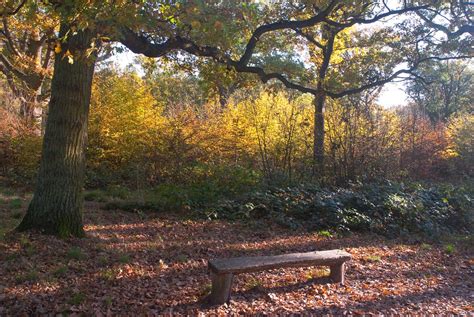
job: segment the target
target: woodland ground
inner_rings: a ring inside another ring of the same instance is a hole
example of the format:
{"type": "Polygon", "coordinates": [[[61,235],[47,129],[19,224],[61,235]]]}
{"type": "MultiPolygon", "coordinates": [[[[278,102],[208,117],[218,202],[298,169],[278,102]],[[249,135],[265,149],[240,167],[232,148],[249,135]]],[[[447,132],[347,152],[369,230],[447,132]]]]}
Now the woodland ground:
{"type": "Polygon", "coordinates": [[[390,314],[409,313],[413,314],[430,313],[474,314],[474,252],[471,238],[456,238],[431,244],[413,237],[391,240],[373,235],[330,236],[326,233],[296,232],[263,222],[195,221],[178,215],[133,213],[121,211],[102,210],[99,203],[86,202],[85,218],[87,238],[62,240],[52,237],[35,234],[5,233],[17,224],[25,211],[29,196],[6,191],[0,197],[0,316],[12,315],[68,313],[104,315],[157,314],[171,315],[280,313],[354,315],[376,313],[390,314]],[[214,257],[227,257],[245,255],[264,255],[325,249],[342,248],[354,255],[348,266],[345,286],[330,284],[324,268],[283,269],[251,274],[236,276],[231,303],[218,307],[208,306],[204,299],[210,288],[210,280],[207,273],[207,260],[214,257]]]}

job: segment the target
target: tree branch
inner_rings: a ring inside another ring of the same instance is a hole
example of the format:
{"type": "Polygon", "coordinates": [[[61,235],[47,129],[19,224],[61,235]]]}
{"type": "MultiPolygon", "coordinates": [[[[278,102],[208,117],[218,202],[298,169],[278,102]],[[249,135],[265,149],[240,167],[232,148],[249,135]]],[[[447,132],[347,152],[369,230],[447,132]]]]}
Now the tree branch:
{"type": "MultiPolygon", "coordinates": [[[[199,57],[208,57],[213,59],[217,62],[226,65],[241,73],[251,73],[256,75],[265,83],[273,79],[280,81],[284,86],[290,89],[294,89],[304,93],[309,93],[315,95],[322,92],[332,98],[339,98],[350,95],[359,93],[365,90],[383,85],[398,78],[403,74],[407,74],[415,76],[414,72],[420,64],[429,60],[442,60],[466,58],[471,58],[474,56],[442,57],[438,57],[434,56],[421,59],[413,63],[413,66],[407,69],[398,70],[389,76],[357,87],[338,92],[334,92],[327,90],[320,85],[316,88],[306,86],[292,81],[279,72],[266,73],[262,67],[248,65],[258,41],[263,34],[273,31],[284,29],[300,30],[302,28],[313,26],[319,23],[324,22],[340,31],[355,24],[370,24],[392,15],[402,14],[408,12],[415,12],[422,9],[427,9],[427,5],[411,7],[405,7],[401,9],[389,11],[378,15],[370,19],[353,18],[348,22],[342,23],[327,19],[327,17],[336,5],[337,1],[333,0],[326,9],[314,16],[308,19],[299,21],[280,21],[259,26],[253,33],[246,46],[246,48],[239,60],[234,60],[228,55],[219,52],[218,47],[204,46],[200,46],[191,40],[178,36],[170,38],[161,43],[153,43],[150,38],[135,33],[131,30],[126,28],[121,29],[118,41],[130,49],[132,52],[142,54],[149,57],[159,57],[165,55],[173,50],[179,49],[199,57]]],[[[327,48],[319,43],[324,50],[327,48]]]]}
{"type": "Polygon", "coordinates": [[[5,69],[12,73],[16,76],[23,81],[28,82],[32,81],[31,80],[30,76],[21,71],[16,67],[12,65],[8,59],[2,54],[0,52],[0,61],[4,68],[5,69]]]}
{"type": "Polygon", "coordinates": [[[448,37],[449,39],[453,39],[458,37],[465,33],[470,33],[468,34],[474,35],[474,25],[464,25],[458,28],[459,29],[453,32],[449,30],[446,26],[436,23],[431,19],[430,19],[425,16],[420,12],[416,12],[417,15],[423,20],[431,27],[441,31],[445,33],[448,37]]]}
{"type": "Polygon", "coordinates": [[[243,65],[247,65],[261,36],[266,33],[284,29],[299,29],[313,26],[323,21],[332,11],[338,2],[337,0],[332,0],[326,8],[316,15],[308,19],[304,20],[291,21],[289,20],[283,20],[276,22],[262,25],[257,28],[253,33],[246,46],[244,53],[239,60],[239,64],[243,65]]]}
{"type": "Polygon", "coordinates": [[[416,12],[423,9],[426,9],[430,6],[426,5],[422,5],[418,6],[413,6],[405,7],[401,9],[392,10],[379,14],[372,18],[368,19],[364,19],[356,17],[350,19],[350,21],[343,23],[328,19],[324,19],[324,22],[328,23],[329,25],[337,27],[344,28],[350,27],[356,24],[370,24],[378,21],[384,18],[394,15],[399,15],[405,13],[412,12],[416,12]]]}
{"type": "Polygon", "coordinates": [[[206,57],[211,57],[221,62],[226,62],[226,60],[220,59],[217,48],[208,46],[199,46],[190,40],[178,36],[168,39],[162,43],[152,43],[149,38],[135,33],[131,30],[127,28],[123,28],[121,31],[121,37],[117,40],[135,53],[142,54],[148,57],[161,57],[173,50],[180,49],[197,56],[206,57]]]}
{"type": "Polygon", "coordinates": [[[413,72],[422,64],[422,63],[433,60],[441,61],[446,60],[453,60],[473,58],[474,56],[461,55],[463,56],[450,56],[444,57],[432,56],[423,58],[413,63],[413,66],[407,69],[399,70],[387,77],[358,87],[349,89],[339,92],[334,92],[326,91],[326,94],[330,97],[334,99],[340,98],[346,96],[359,93],[367,89],[373,88],[377,86],[381,86],[394,80],[398,78],[403,74],[409,74],[415,77],[421,77],[413,72]]]}
{"type": "Polygon", "coordinates": [[[10,88],[15,96],[19,95],[19,91],[16,86],[14,82],[14,80],[11,74],[7,68],[2,64],[0,62],[0,72],[2,72],[5,76],[7,80],[7,82],[10,88]]]}
{"type": "Polygon", "coordinates": [[[7,18],[5,17],[4,16],[2,20],[3,26],[3,30],[2,28],[1,32],[4,36],[6,39],[6,44],[12,54],[19,56],[20,56],[16,48],[10,33],[7,18]]]}
{"type": "Polygon", "coordinates": [[[300,29],[294,29],[295,33],[303,37],[309,42],[319,48],[323,50],[324,50],[324,46],[312,36],[306,33],[305,33],[300,29]]]}
{"type": "Polygon", "coordinates": [[[2,11],[0,11],[0,15],[3,16],[9,16],[17,14],[25,4],[27,0],[22,0],[22,2],[16,8],[11,11],[6,11],[8,10],[2,11]]]}

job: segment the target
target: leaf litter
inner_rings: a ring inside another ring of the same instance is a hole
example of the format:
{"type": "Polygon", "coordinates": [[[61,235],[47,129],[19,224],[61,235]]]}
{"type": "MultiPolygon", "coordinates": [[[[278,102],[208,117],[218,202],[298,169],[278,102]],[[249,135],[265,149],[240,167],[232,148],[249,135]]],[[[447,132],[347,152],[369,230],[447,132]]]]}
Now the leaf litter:
{"type": "Polygon", "coordinates": [[[433,245],[401,239],[390,240],[376,235],[350,235],[338,237],[325,237],[312,232],[293,231],[268,223],[255,223],[251,225],[239,222],[187,220],[172,215],[146,216],[119,211],[104,211],[89,203],[85,215],[87,238],[64,240],[32,233],[25,234],[11,233],[0,244],[0,315],[76,314],[97,315],[128,315],[132,314],[167,315],[289,314],[314,315],[429,314],[474,314],[474,261],[472,247],[458,247],[455,252],[446,252],[442,245],[433,245]],[[211,306],[205,301],[211,287],[207,269],[207,259],[221,257],[268,255],[331,249],[342,248],[353,255],[353,259],[347,266],[345,286],[330,283],[327,269],[323,267],[292,268],[237,275],[234,281],[231,302],[220,306],[211,306]]]}

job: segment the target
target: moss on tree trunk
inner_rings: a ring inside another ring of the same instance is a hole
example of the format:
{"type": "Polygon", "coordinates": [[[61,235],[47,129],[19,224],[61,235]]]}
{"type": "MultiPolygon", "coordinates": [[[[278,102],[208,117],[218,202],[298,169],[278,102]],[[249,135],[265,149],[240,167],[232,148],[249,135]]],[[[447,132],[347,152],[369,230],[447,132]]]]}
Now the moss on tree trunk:
{"type": "MultiPolygon", "coordinates": [[[[63,53],[56,54],[49,106],[49,113],[43,143],[41,162],[35,192],[26,214],[18,228],[19,231],[32,230],[37,230],[43,233],[61,236],[84,236],[82,215],[83,205],[82,191],[84,178],[85,162],[84,150],[87,138],[87,127],[92,81],[94,69],[94,62],[93,58],[75,57],[88,48],[93,37],[92,33],[87,31],[81,31],[76,34],[68,37],[63,46],[64,53],[67,49],[75,55],[74,63],[70,63],[63,53]]],[[[69,28],[65,25],[61,25],[60,35],[64,35],[69,28]]]]}

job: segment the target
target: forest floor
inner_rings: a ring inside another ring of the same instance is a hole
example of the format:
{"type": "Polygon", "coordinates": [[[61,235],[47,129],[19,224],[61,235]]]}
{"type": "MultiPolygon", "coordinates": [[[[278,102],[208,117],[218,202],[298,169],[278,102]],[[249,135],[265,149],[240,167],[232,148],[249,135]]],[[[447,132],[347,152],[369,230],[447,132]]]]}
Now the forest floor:
{"type": "Polygon", "coordinates": [[[101,210],[99,203],[86,203],[85,219],[87,238],[63,240],[48,236],[33,234],[5,233],[16,225],[24,213],[28,196],[14,198],[5,196],[0,196],[0,315],[32,315],[61,313],[95,315],[161,314],[166,315],[214,315],[272,313],[355,315],[376,313],[389,314],[474,314],[474,252],[471,239],[454,238],[449,242],[428,243],[412,238],[390,240],[376,235],[363,235],[331,236],[326,232],[296,232],[263,222],[235,223],[220,221],[191,220],[175,215],[153,215],[101,210]],[[343,248],[354,256],[348,265],[345,285],[331,284],[327,276],[328,272],[325,268],[282,269],[236,276],[230,303],[220,306],[210,306],[204,300],[210,289],[210,281],[207,271],[207,260],[211,258],[250,255],[265,255],[328,249],[343,248]]]}

